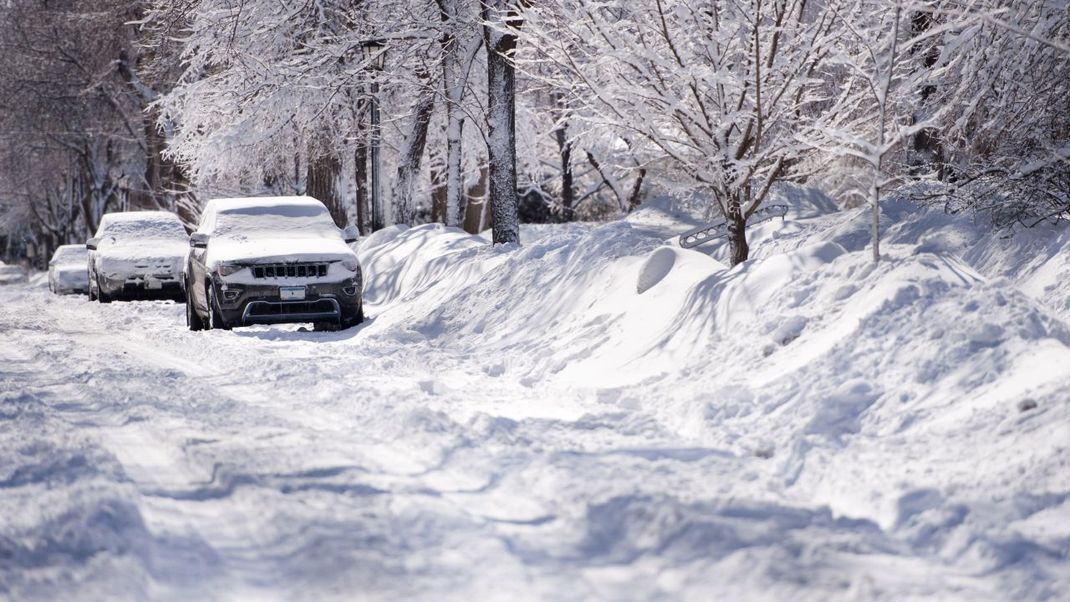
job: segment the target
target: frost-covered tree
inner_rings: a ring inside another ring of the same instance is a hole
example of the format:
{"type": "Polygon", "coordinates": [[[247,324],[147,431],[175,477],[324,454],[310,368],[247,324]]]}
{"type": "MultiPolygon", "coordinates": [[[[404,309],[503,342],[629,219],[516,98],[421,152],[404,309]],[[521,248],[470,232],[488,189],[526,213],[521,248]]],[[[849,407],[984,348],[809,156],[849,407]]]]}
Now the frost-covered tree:
{"type": "Polygon", "coordinates": [[[966,23],[944,46],[946,66],[934,78],[933,92],[924,102],[927,111],[946,106],[948,118],[941,123],[940,133],[948,160],[948,185],[935,196],[953,210],[972,209],[991,211],[997,224],[1035,225],[1041,221],[1070,218],[1070,98],[1070,15],[1066,3],[1046,0],[983,0],[974,2],[948,1],[937,16],[937,24],[954,18],[966,23]]]}
{"type": "Polygon", "coordinates": [[[143,113],[149,90],[133,73],[139,58],[136,28],[129,23],[141,17],[141,2],[70,0],[44,3],[21,0],[0,3],[0,102],[0,178],[4,183],[4,195],[15,201],[5,207],[4,226],[29,234],[30,244],[46,257],[56,245],[85,239],[105,211],[129,207],[174,208],[176,172],[160,160],[162,147],[154,137],[155,131],[143,113]]]}
{"type": "Polygon", "coordinates": [[[857,0],[850,3],[832,4],[830,27],[839,36],[817,70],[825,82],[827,100],[813,105],[800,115],[799,139],[820,149],[828,160],[846,156],[850,160],[840,165],[861,164],[866,171],[861,180],[866,182],[865,197],[871,208],[872,253],[875,262],[880,260],[880,204],[882,192],[899,181],[899,171],[888,169],[888,157],[920,131],[931,127],[945,108],[921,117],[916,110],[916,96],[935,65],[918,65],[908,49],[929,44],[927,29],[916,33],[919,37],[912,37],[911,23],[913,11],[930,11],[933,7],[916,5],[909,8],[900,0],[857,0]]]}
{"type": "Polygon", "coordinates": [[[760,207],[775,182],[799,177],[802,160],[811,150],[798,140],[799,114],[815,101],[815,69],[827,55],[833,37],[829,4],[799,0],[744,0],[726,3],[691,0],[654,0],[636,3],[619,0],[573,0],[547,3],[531,11],[529,37],[543,57],[569,78],[569,104],[584,109],[577,113],[590,128],[610,128],[637,153],[660,164],[670,177],[683,179],[700,192],[710,196],[728,223],[733,264],[746,260],[749,252],[745,229],[748,218],[760,207]]]}
{"type": "Polygon", "coordinates": [[[161,58],[181,62],[182,69],[174,89],[157,101],[163,127],[174,128],[169,151],[201,185],[212,184],[255,190],[276,187],[289,192],[304,190],[320,196],[340,225],[348,220],[343,195],[346,185],[342,172],[360,116],[357,111],[368,72],[359,42],[370,35],[370,26],[364,15],[368,3],[334,0],[295,4],[275,1],[235,2],[228,0],[199,0],[179,5],[161,0],[156,2],[147,20],[151,28],[174,30],[182,39],[176,55],[161,58]]]}
{"type": "Polygon", "coordinates": [[[472,69],[484,41],[480,33],[478,4],[473,0],[436,0],[442,24],[441,40],[442,52],[442,82],[446,127],[446,144],[445,203],[444,222],[449,225],[459,225],[462,216],[463,180],[463,157],[464,130],[467,114],[464,103],[472,69]]]}

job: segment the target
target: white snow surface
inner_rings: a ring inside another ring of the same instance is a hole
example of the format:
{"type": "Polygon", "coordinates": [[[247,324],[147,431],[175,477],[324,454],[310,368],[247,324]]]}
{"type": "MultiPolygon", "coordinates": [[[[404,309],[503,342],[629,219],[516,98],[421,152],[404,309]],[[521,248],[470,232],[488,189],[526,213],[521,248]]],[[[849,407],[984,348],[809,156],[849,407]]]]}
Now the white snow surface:
{"type": "Polygon", "coordinates": [[[688,220],[651,207],[617,223],[523,227],[522,246],[489,247],[485,238],[438,226],[391,227],[362,240],[358,254],[366,272],[366,324],[348,331],[317,334],[295,326],[187,333],[181,306],[166,302],[94,304],[27,285],[0,288],[0,600],[1066,600],[1070,589],[1070,348],[1067,230],[1029,231],[1007,239],[967,220],[892,202],[885,208],[885,259],[875,267],[866,248],[867,210],[839,211],[816,191],[787,189],[790,216],[753,227],[754,259],[729,270],[717,244],[704,253],[664,244],[668,233],[687,230],[688,220]]]}

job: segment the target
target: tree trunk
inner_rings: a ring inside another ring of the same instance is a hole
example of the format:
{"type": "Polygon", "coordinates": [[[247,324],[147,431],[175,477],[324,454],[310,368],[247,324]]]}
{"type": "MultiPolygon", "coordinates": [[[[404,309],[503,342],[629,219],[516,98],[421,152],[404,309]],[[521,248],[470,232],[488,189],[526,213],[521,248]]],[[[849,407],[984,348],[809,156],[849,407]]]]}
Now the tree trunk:
{"type": "Polygon", "coordinates": [[[565,118],[566,108],[562,95],[560,93],[553,95],[559,123],[558,127],[553,131],[558,148],[561,166],[561,196],[562,216],[564,220],[569,221],[573,219],[573,208],[575,201],[574,181],[571,161],[572,143],[568,138],[568,122],[565,118]]]}
{"type": "Polygon", "coordinates": [[[314,152],[310,150],[306,178],[306,194],[324,203],[336,225],[340,228],[345,227],[348,221],[348,217],[338,184],[341,175],[342,167],[340,159],[332,153],[326,151],[314,152]]]}
{"type": "Polygon", "coordinates": [[[646,175],[646,168],[639,168],[632,190],[629,196],[628,205],[628,213],[633,212],[640,204],[642,200],[641,192],[643,183],[646,175]]]}
{"type": "Polygon", "coordinates": [[[516,30],[521,26],[519,6],[507,0],[484,0],[481,9],[484,22],[483,31],[488,60],[488,100],[487,113],[489,168],[489,199],[492,215],[493,243],[519,243],[519,200],[517,191],[515,117],[515,71],[512,60],[517,44],[516,30]]]}
{"type": "Polygon", "coordinates": [[[431,221],[435,223],[447,223],[448,206],[447,189],[443,170],[440,161],[436,158],[432,163],[430,170],[431,190],[431,221]]]}
{"type": "Polygon", "coordinates": [[[401,150],[392,196],[394,223],[411,224],[415,221],[415,203],[413,197],[414,180],[419,172],[426,144],[428,131],[434,105],[435,91],[434,86],[426,80],[428,76],[425,71],[421,79],[425,79],[425,87],[415,102],[412,128],[406,137],[401,150]]]}
{"type": "Polygon", "coordinates": [[[467,190],[464,219],[461,226],[470,234],[479,234],[483,229],[483,218],[487,201],[488,173],[488,167],[484,164],[480,167],[478,180],[467,190]]]}
{"type": "MultiPolygon", "coordinates": [[[[914,172],[924,171],[935,164],[937,168],[937,177],[943,181],[946,175],[944,151],[940,133],[936,128],[925,128],[914,134],[913,143],[916,158],[921,164],[915,166],[914,172]]],[[[920,37],[932,28],[934,16],[930,12],[916,11],[911,18],[911,33],[913,37],[920,37]]],[[[929,70],[939,59],[940,50],[934,45],[926,47],[916,44],[910,49],[911,55],[921,53],[920,60],[922,70],[929,70]]],[[[936,86],[929,84],[924,84],[919,92],[923,110],[927,101],[936,90],[936,86]]],[[[917,121],[916,114],[913,121],[917,121]]]]}
{"type": "Polygon", "coordinates": [[[446,205],[445,224],[450,225],[459,225],[463,217],[464,205],[462,170],[463,152],[463,133],[466,116],[461,106],[471,68],[481,44],[481,39],[459,35],[466,31],[466,25],[460,22],[458,0],[437,0],[441,19],[447,32],[442,38],[443,58],[443,88],[446,104],[446,125],[447,152],[445,182],[446,205]]]}
{"type": "Polygon", "coordinates": [[[739,192],[733,192],[729,199],[727,216],[726,214],[730,246],[731,261],[732,267],[749,259],[749,246],[746,236],[746,219],[742,212],[742,203],[739,192]]]}
{"type": "Polygon", "coordinates": [[[447,211],[445,221],[446,225],[455,225],[459,223],[463,196],[462,191],[462,158],[463,130],[465,119],[463,112],[456,104],[460,100],[448,99],[447,110],[447,140],[446,201],[447,211]]]}
{"type": "Polygon", "coordinates": [[[355,185],[357,217],[357,227],[362,235],[367,234],[370,229],[369,211],[368,152],[367,141],[363,138],[366,130],[362,129],[358,134],[358,140],[354,154],[355,170],[355,185]]]}

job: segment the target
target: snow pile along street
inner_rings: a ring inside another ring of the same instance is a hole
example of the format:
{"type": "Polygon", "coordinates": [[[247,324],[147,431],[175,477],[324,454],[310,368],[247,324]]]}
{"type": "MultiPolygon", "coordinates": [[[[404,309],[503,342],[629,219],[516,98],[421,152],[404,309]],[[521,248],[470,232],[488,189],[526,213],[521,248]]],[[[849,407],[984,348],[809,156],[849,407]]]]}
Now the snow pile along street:
{"type": "Polygon", "coordinates": [[[753,228],[755,259],[729,270],[723,248],[704,253],[664,244],[666,228],[687,229],[672,212],[645,208],[623,222],[524,227],[522,247],[490,247],[485,239],[435,225],[386,228],[361,242],[368,322],[347,332],[315,333],[292,327],[186,332],[181,307],[169,303],[91,304],[22,285],[0,289],[0,595],[16,600],[77,599],[446,599],[1057,600],[1070,592],[1070,405],[1062,392],[1070,383],[1070,332],[1066,325],[1066,233],[1050,233],[1043,254],[1029,233],[1006,241],[962,220],[895,203],[886,205],[885,260],[872,264],[863,210],[839,212],[816,191],[785,189],[789,216],[753,228]]]}

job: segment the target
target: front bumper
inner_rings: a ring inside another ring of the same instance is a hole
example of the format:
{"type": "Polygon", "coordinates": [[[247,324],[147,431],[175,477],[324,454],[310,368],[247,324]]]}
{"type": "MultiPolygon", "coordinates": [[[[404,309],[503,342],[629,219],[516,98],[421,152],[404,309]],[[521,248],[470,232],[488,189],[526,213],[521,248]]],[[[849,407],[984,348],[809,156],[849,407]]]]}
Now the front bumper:
{"type": "Polygon", "coordinates": [[[160,274],[154,275],[138,274],[125,277],[111,278],[102,275],[99,281],[101,291],[105,294],[111,296],[120,296],[124,298],[151,299],[184,299],[182,284],[180,279],[172,274],[160,274]]]}
{"type": "Polygon", "coordinates": [[[225,323],[235,326],[266,324],[317,322],[334,322],[346,327],[355,323],[361,313],[362,303],[360,279],[349,279],[339,282],[316,282],[305,284],[305,298],[301,300],[284,300],[280,298],[279,284],[233,284],[214,278],[215,296],[225,323]]]}

